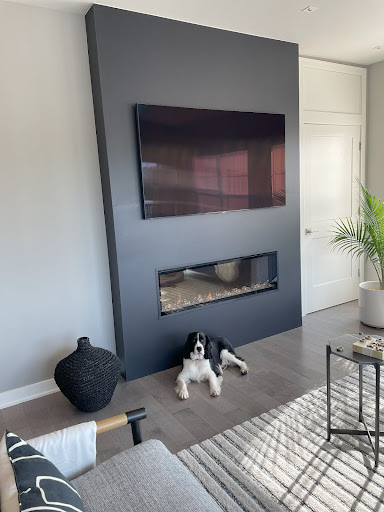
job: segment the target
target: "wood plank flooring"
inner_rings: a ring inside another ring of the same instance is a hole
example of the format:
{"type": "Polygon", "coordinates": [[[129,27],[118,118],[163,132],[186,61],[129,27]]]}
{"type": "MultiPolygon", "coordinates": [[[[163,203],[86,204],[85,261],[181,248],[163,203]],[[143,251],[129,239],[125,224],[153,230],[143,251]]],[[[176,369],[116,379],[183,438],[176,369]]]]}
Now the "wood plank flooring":
{"type": "MultiPolygon", "coordinates": [[[[0,410],[0,434],[6,428],[13,430],[23,438],[27,439],[84,421],[97,420],[140,407],[145,407],[149,417],[141,422],[143,439],[158,438],[174,453],[223,431],[264,412],[296,398],[309,391],[325,384],[325,346],[328,340],[346,333],[377,333],[381,331],[362,325],[358,320],[358,302],[352,302],[305,316],[302,327],[239,347],[236,351],[248,362],[250,372],[243,378],[235,367],[225,371],[221,397],[210,398],[207,383],[189,385],[190,397],[187,401],[180,401],[174,391],[174,381],[181,368],[174,368],[130,382],[120,380],[111,402],[107,407],[96,413],[88,414],[78,411],[59,393],[0,410]]],[[[124,427],[98,436],[98,463],[133,445],[129,428],[124,427]]],[[[332,363],[332,380],[340,379],[355,369],[353,363],[333,358],[332,363]]]]}

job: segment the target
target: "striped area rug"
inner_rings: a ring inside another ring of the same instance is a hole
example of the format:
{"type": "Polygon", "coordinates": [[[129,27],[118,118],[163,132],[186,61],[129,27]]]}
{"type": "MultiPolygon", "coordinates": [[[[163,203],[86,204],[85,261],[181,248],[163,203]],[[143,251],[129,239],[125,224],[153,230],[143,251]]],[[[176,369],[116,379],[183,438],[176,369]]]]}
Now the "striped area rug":
{"type": "MultiPolygon", "coordinates": [[[[384,438],[379,469],[375,470],[372,450],[365,436],[332,435],[331,442],[326,442],[326,388],[323,387],[211,438],[177,454],[182,463],[188,468],[223,509],[228,512],[245,511],[287,511],[336,512],[353,511],[370,512],[384,510],[384,438]]],[[[362,428],[358,421],[358,373],[332,384],[332,428],[362,428]]],[[[375,375],[373,370],[364,369],[364,416],[369,425],[374,426],[374,413],[375,375]]]]}

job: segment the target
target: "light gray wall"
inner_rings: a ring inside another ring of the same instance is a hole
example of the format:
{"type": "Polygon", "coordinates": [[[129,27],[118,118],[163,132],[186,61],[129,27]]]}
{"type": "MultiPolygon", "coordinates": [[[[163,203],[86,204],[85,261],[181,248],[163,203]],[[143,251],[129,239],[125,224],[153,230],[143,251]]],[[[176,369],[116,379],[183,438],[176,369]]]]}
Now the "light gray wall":
{"type": "MultiPolygon", "coordinates": [[[[372,65],[368,67],[367,94],[367,156],[366,179],[367,188],[384,202],[384,61],[372,65]]],[[[366,265],[366,271],[365,280],[376,280],[376,274],[370,265],[366,265]]]]}
{"type": "Polygon", "coordinates": [[[1,66],[0,93],[0,276],[0,332],[1,346],[0,369],[0,392],[52,378],[56,362],[75,348],[77,336],[87,335],[95,345],[114,350],[114,333],[106,241],[85,28],[83,16],[0,1],[0,44],[1,66]]]}
{"type": "Polygon", "coordinates": [[[367,115],[368,119],[367,130],[367,187],[373,191],[376,195],[384,200],[384,129],[383,125],[384,121],[384,61],[371,65],[368,69],[368,85],[367,90],[368,104],[367,115]]]}

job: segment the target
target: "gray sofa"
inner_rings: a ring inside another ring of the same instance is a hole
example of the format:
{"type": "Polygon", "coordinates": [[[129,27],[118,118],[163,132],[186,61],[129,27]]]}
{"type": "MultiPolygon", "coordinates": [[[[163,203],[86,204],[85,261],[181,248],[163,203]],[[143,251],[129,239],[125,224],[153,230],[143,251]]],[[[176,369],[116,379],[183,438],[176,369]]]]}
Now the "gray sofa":
{"type": "Polygon", "coordinates": [[[159,440],[150,440],[118,454],[90,471],[72,481],[73,484],[81,496],[87,512],[166,512],[170,511],[179,512],[221,512],[221,508],[194,477],[168,449],[159,440]]]}

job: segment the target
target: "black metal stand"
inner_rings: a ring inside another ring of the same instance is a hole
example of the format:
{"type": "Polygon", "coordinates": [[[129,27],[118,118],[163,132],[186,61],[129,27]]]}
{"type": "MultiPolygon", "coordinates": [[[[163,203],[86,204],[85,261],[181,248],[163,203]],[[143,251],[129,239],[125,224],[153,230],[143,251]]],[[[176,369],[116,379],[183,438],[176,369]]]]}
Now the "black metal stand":
{"type": "Polygon", "coordinates": [[[331,403],[330,358],[331,354],[340,355],[333,352],[331,346],[327,344],[326,351],[326,364],[327,386],[327,441],[330,441],[331,434],[367,435],[371,446],[374,452],[375,462],[375,467],[377,467],[379,462],[379,452],[380,436],[384,436],[384,432],[380,431],[380,369],[381,364],[372,362],[371,364],[375,367],[376,375],[376,392],[375,397],[376,401],[375,406],[375,430],[370,430],[367,425],[363,415],[363,365],[357,360],[353,361],[359,364],[359,422],[363,423],[365,429],[335,429],[331,428],[331,403]],[[375,438],[373,442],[373,437],[375,438]]]}

